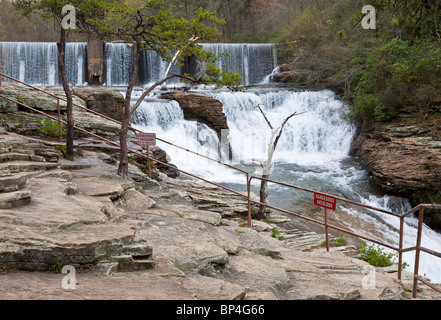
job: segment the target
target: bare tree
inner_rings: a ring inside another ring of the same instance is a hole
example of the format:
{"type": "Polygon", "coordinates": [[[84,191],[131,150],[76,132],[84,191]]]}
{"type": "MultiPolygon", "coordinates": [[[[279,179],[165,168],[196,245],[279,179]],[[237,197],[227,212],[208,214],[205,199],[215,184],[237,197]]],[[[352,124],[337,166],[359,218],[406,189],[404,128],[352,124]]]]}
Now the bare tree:
{"type": "MultiPolygon", "coordinates": [[[[293,113],[286,118],[285,119],[280,127],[275,130],[262,109],[259,105],[257,106],[271,130],[271,136],[268,145],[267,157],[266,161],[261,163],[262,171],[262,179],[268,179],[271,172],[272,172],[274,164],[273,161],[273,156],[278,143],[281,136],[284,128],[288,121],[294,116],[298,114],[297,111],[293,113]]],[[[260,193],[260,203],[258,211],[254,214],[256,219],[260,220],[265,218],[265,212],[268,194],[268,190],[267,186],[268,182],[265,180],[261,180],[260,193]]]]}

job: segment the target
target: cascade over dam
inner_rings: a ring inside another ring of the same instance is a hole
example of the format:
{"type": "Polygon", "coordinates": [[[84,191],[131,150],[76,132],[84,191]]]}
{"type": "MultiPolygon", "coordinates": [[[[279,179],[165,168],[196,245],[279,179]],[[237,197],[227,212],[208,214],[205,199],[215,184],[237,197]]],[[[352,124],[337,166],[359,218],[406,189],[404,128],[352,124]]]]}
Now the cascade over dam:
{"type": "MultiPolygon", "coordinates": [[[[107,86],[123,86],[128,84],[133,62],[132,46],[124,43],[90,43],[67,43],[65,59],[68,81],[72,85],[81,86],[89,84],[103,84],[107,86]]],[[[0,60],[2,72],[21,81],[34,85],[53,86],[61,86],[57,63],[58,51],[56,43],[8,42],[0,42],[0,60]]],[[[275,44],[228,44],[212,43],[210,44],[202,44],[205,50],[219,54],[228,52],[230,56],[225,56],[219,59],[218,66],[225,71],[230,71],[240,74],[243,80],[243,85],[259,84],[269,75],[276,66],[277,62],[275,44]]],[[[152,51],[143,51],[139,61],[138,85],[144,85],[161,80],[164,76],[169,63],[152,51]]],[[[186,58],[182,67],[174,65],[169,72],[179,74],[188,73],[196,73],[200,67],[197,62],[186,58]]],[[[2,81],[10,81],[3,77],[2,81]]],[[[171,81],[178,82],[179,78],[171,81]]]]}

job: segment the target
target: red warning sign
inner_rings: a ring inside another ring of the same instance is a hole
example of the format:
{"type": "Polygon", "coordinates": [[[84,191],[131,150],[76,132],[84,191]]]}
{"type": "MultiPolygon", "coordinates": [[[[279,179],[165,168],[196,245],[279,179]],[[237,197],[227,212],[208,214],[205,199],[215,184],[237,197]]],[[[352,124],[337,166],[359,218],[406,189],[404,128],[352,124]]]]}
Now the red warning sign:
{"type": "Polygon", "coordinates": [[[317,207],[318,206],[329,209],[334,210],[336,209],[336,198],[325,194],[318,193],[314,193],[314,203],[317,207]]]}
{"type": "Polygon", "coordinates": [[[138,144],[145,146],[155,146],[156,144],[156,134],[154,133],[148,133],[140,132],[138,135],[138,144]]]}

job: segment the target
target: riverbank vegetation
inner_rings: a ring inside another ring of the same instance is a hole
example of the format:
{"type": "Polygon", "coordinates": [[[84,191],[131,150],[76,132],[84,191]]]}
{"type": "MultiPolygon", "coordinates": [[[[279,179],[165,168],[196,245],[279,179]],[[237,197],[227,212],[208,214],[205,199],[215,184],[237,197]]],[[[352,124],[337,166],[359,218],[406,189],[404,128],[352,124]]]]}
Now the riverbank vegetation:
{"type": "Polygon", "coordinates": [[[384,121],[394,118],[401,112],[421,113],[426,117],[439,116],[441,100],[441,4],[437,1],[404,1],[376,0],[366,1],[342,0],[340,1],[316,1],[286,27],[280,37],[281,50],[285,61],[290,65],[292,81],[303,83],[307,86],[329,88],[341,93],[350,103],[352,108],[351,119],[361,122],[368,120],[384,121]],[[375,29],[364,29],[361,22],[368,16],[362,13],[362,7],[370,3],[375,9],[375,29]]]}

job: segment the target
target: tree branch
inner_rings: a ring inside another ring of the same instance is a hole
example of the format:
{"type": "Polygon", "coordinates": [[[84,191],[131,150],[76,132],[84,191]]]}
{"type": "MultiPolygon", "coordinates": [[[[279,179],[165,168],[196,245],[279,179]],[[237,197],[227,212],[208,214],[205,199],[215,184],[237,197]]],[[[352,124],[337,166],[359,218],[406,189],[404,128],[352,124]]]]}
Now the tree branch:
{"type": "Polygon", "coordinates": [[[170,74],[161,80],[155,83],[151,86],[145,91],[142,94],[133,107],[131,108],[130,115],[131,116],[134,112],[140,105],[146,96],[150,93],[157,87],[161,85],[170,79],[176,77],[183,79],[186,79],[194,83],[200,82],[202,78],[196,79],[183,75],[174,74],[170,74]]]}
{"type": "Polygon", "coordinates": [[[273,130],[273,128],[271,124],[267,118],[266,115],[261,108],[260,105],[257,105],[258,110],[259,109],[263,116],[265,120],[271,129],[273,130]]]}

